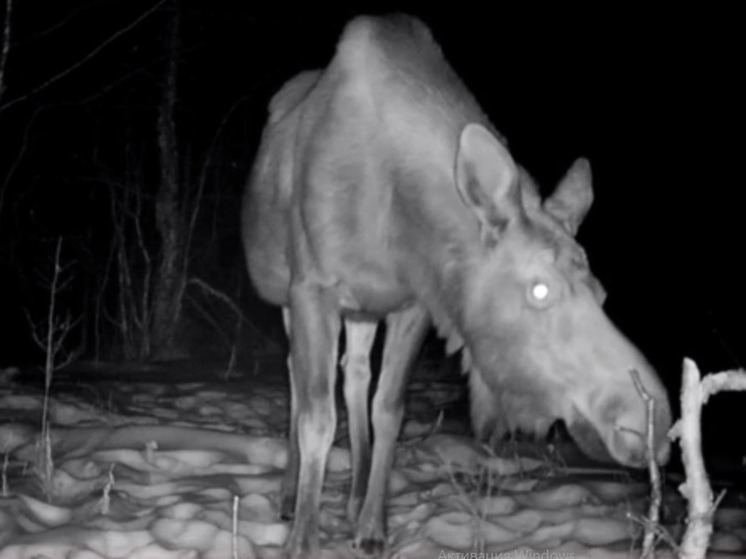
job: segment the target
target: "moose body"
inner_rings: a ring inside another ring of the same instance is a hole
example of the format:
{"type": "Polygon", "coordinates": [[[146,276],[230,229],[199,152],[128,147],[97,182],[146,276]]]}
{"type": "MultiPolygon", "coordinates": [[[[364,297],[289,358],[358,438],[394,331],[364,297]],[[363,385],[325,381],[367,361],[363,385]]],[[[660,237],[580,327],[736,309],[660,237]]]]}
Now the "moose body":
{"type": "Polygon", "coordinates": [[[473,428],[482,439],[514,430],[542,434],[559,418],[588,455],[639,468],[646,464],[646,412],[629,372],[634,369],[655,402],[656,460],[667,460],[670,411],[666,393],[652,367],[602,312],[604,294],[574,236],[593,199],[588,161],[576,160],[550,197],[543,201],[533,180],[512,159],[503,140],[446,61],[423,22],[407,16],[357,17],[346,26],[331,64],[323,71],[306,71],[291,80],[274,96],[242,208],[242,232],[250,276],[261,297],[281,306],[290,343],[291,412],[289,458],[283,488],[282,515],[295,520],[286,548],[291,557],[305,557],[318,550],[318,516],[325,465],[336,427],[334,393],[341,328],[346,329],[346,353],[342,360],[352,459],[352,484],[347,511],[356,528],[354,545],[374,554],[385,544],[385,490],[403,414],[403,399],[409,368],[431,324],[447,339],[448,351],[463,350],[463,369],[469,374],[473,428]],[[380,377],[369,416],[370,349],[380,320],[385,320],[386,332],[380,377]]]}

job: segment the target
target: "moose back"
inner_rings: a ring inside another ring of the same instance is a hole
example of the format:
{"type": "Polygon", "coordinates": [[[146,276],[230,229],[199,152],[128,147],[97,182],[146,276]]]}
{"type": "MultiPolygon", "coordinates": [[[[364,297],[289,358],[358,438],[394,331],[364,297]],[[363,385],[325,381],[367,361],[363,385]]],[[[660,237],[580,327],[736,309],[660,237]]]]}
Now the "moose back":
{"type": "Polygon", "coordinates": [[[352,458],[352,482],[347,511],[356,529],[353,543],[367,553],[377,553],[385,546],[385,493],[403,413],[404,393],[410,367],[429,326],[435,325],[451,352],[462,348],[464,370],[469,376],[473,428],[478,437],[498,436],[513,430],[541,434],[561,418],[581,449],[590,456],[640,468],[646,464],[646,411],[629,372],[634,369],[655,402],[656,460],[667,460],[670,411],[666,393],[653,368],[603,312],[604,292],[574,236],[593,200],[590,166],[583,158],[573,163],[550,197],[542,200],[532,179],[513,159],[502,138],[444,58],[427,27],[416,18],[397,16],[358,17],[346,25],[329,67],[296,75],[274,96],[243,205],[242,233],[250,277],[262,298],[281,306],[290,343],[291,418],[289,456],[283,488],[282,515],[295,521],[286,546],[289,557],[305,557],[318,552],[318,517],[325,466],[337,423],[334,396],[341,328],[345,328],[346,352],[342,364],[352,458]],[[370,351],[379,321],[386,323],[380,380],[369,411],[370,351]]]}

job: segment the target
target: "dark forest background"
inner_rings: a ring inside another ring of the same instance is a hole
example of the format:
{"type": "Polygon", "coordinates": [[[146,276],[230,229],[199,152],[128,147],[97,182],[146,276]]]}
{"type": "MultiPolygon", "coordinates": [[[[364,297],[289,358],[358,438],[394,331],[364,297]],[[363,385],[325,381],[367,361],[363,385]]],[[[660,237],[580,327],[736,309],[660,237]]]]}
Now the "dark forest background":
{"type": "MultiPolygon", "coordinates": [[[[347,8],[323,9],[310,3],[167,0],[101,0],[54,2],[2,1],[13,9],[4,20],[5,48],[0,105],[0,305],[0,366],[40,364],[44,357],[32,334],[47,324],[54,259],[60,245],[55,321],[67,333],[59,355],[101,360],[210,359],[249,363],[259,355],[281,354],[284,342],[278,312],[257,300],[248,284],[238,232],[239,202],[272,94],[297,71],[327,64],[344,22],[359,12],[408,11],[428,22],[451,63],[507,138],[515,158],[534,175],[548,192],[578,155],[591,158],[597,200],[580,234],[594,270],[608,291],[607,313],[648,355],[672,391],[677,391],[682,357],[692,356],[705,372],[743,366],[746,301],[743,270],[743,39],[735,13],[709,8],[657,12],[628,5],[596,11],[498,5],[480,8],[463,5],[423,9],[406,4],[350,2],[347,8]]],[[[723,411],[739,408],[734,396],[720,396],[723,411]]]]}

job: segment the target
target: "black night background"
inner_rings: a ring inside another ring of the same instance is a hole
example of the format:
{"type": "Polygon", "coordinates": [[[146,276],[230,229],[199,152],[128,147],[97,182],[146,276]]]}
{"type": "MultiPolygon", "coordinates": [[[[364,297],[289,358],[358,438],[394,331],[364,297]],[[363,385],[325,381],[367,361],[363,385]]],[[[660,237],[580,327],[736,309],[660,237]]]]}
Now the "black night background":
{"type": "MultiPolygon", "coordinates": [[[[683,356],[694,358],[704,373],[742,367],[746,358],[746,292],[743,279],[743,34],[736,13],[704,7],[656,12],[626,4],[591,11],[530,6],[519,9],[496,3],[480,9],[461,3],[424,9],[405,4],[348,3],[346,8],[323,8],[310,3],[162,0],[102,0],[54,2],[14,0],[0,106],[0,366],[41,366],[44,356],[34,343],[30,323],[45,320],[48,303],[48,280],[58,238],[62,239],[60,260],[71,277],[57,301],[59,313],[79,319],[67,338],[65,350],[85,359],[161,359],[226,360],[235,346],[242,365],[250,369],[255,355],[285,351],[279,311],[258,301],[249,287],[238,232],[239,202],[272,94],[297,71],[326,65],[345,21],[359,12],[407,11],[428,23],[446,56],[509,142],[513,155],[548,192],[576,157],[587,156],[592,163],[596,200],[579,236],[594,270],[608,292],[607,313],[654,363],[676,401],[683,356]],[[141,248],[149,250],[153,282],[159,239],[154,210],[164,179],[164,160],[179,184],[178,219],[192,231],[185,261],[184,307],[168,352],[137,345],[138,317],[122,311],[122,288],[136,299],[148,265],[141,248]],[[225,298],[234,301],[247,320],[240,322],[225,298]],[[123,279],[125,261],[132,278],[123,279]]],[[[707,411],[705,428],[714,432],[742,422],[743,395],[720,395],[707,411]]]]}

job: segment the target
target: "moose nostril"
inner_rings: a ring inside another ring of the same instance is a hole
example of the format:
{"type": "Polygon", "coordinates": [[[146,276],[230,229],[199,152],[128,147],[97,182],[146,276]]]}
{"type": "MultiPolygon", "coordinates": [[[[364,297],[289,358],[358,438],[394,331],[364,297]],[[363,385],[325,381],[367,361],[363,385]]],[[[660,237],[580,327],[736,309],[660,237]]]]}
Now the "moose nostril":
{"type": "Polygon", "coordinates": [[[614,445],[619,456],[625,458],[620,462],[635,466],[643,466],[645,463],[646,449],[645,438],[639,431],[626,427],[617,425],[614,434],[614,445]]]}
{"type": "Polygon", "coordinates": [[[658,448],[656,456],[656,460],[657,464],[662,466],[668,463],[670,456],[671,446],[669,441],[666,438],[658,448]]]}
{"type": "MultiPolygon", "coordinates": [[[[617,421],[615,427],[614,438],[614,442],[620,452],[629,457],[630,461],[637,462],[640,467],[646,466],[649,457],[648,452],[647,432],[624,425],[621,421],[617,421]]],[[[659,436],[656,431],[653,452],[657,465],[666,465],[670,457],[671,446],[667,436],[659,436]]]]}

